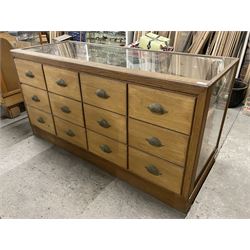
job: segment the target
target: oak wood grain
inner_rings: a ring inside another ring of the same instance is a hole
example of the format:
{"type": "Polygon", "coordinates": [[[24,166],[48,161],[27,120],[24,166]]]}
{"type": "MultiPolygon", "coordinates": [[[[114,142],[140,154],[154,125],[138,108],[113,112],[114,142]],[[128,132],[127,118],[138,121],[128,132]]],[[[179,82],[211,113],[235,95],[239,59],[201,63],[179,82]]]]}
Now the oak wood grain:
{"type": "Polygon", "coordinates": [[[73,124],[67,121],[61,119],[57,117],[54,117],[55,124],[57,133],[57,136],[65,140],[82,148],[87,149],[86,137],[85,133],[86,133],[84,128],[73,124]]]}
{"type": "Polygon", "coordinates": [[[143,152],[139,150],[129,147],[129,170],[146,179],[149,181],[172,191],[179,194],[181,191],[182,180],[183,172],[183,168],[161,159],[150,155],[143,152]],[[160,175],[155,175],[151,173],[146,169],[150,164],[154,165],[159,171],[160,175]]]}
{"type": "Polygon", "coordinates": [[[23,97],[22,93],[17,93],[15,94],[10,96],[4,97],[6,98],[0,97],[1,101],[5,107],[10,107],[16,105],[18,103],[24,102],[23,101],[23,97]]]}
{"type": "Polygon", "coordinates": [[[45,112],[44,112],[32,107],[26,106],[27,107],[30,120],[31,124],[35,126],[52,134],[55,134],[55,130],[53,121],[52,116],[52,115],[45,112]]]}
{"type": "Polygon", "coordinates": [[[42,66],[40,63],[38,63],[26,60],[16,59],[15,58],[16,69],[17,67],[17,72],[19,77],[19,81],[22,83],[26,83],[38,88],[45,89],[46,91],[46,87],[43,73],[42,66]],[[33,76],[29,77],[26,75],[29,71],[33,76]]]}
{"type": "Polygon", "coordinates": [[[84,127],[84,123],[83,116],[82,106],[81,102],[76,101],[53,93],[49,93],[50,102],[53,115],[57,116],[68,121],[80,126],[84,127]],[[62,108],[65,108],[69,110],[69,112],[63,112],[62,108]]]}
{"type": "Polygon", "coordinates": [[[166,91],[162,91],[151,88],[136,86],[131,84],[129,87],[129,116],[143,121],[174,130],[185,134],[189,134],[191,129],[195,99],[195,97],[166,91]],[[156,104],[160,105],[166,112],[162,114],[153,113],[148,107],[152,104],[156,104]]]}
{"type": "Polygon", "coordinates": [[[127,168],[127,147],[126,145],[113,140],[104,136],[98,134],[89,130],[87,130],[87,136],[89,151],[107,160],[112,162],[121,167],[126,168],[127,168]],[[108,146],[111,152],[107,153],[102,151],[101,148],[102,144],[108,146]]]}
{"type": "Polygon", "coordinates": [[[103,77],[98,77],[98,76],[82,73],[80,74],[83,102],[96,106],[121,114],[126,115],[127,111],[126,110],[126,83],[122,82],[121,81],[103,77]],[[99,97],[96,93],[99,90],[104,90],[108,97],[104,98],[99,97]]]}
{"type": "Polygon", "coordinates": [[[129,145],[130,145],[136,148],[154,155],[166,160],[184,167],[185,165],[189,137],[186,135],[162,128],[133,119],[129,118],[129,145]],[[157,138],[160,142],[162,146],[157,146],[150,144],[149,140],[153,138],[157,138]]]}
{"type": "Polygon", "coordinates": [[[44,72],[47,84],[48,90],[51,92],[56,93],[60,95],[72,98],[76,100],[81,101],[80,87],[79,82],[78,76],[78,72],[73,71],[61,68],[51,66],[47,65],[43,65],[44,72]],[[63,84],[60,85],[60,81],[63,81],[63,84]],[[58,83],[59,80],[59,85],[58,83]]]}
{"type": "Polygon", "coordinates": [[[0,62],[1,60],[0,67],[0,82],[1,82],[0,86],[1,90],[1,94],[7,94],[15,90],[19,90],[20,92],[20,87],[15,65],[13,58],[10,52],[11,49],[13,48],[10,39],[8,39],[8,35],[3,33],[0,33],[0,62]]]}
{"type": "Polygon", "coordinates": [[[126,144],[127,142],[127,132],[126,117],[118,114],[85,104],[84,105],[84,111],[85,115],[86,127],[91,130],[93,130],[98,133],[106,136],[118,141],[126,144]],[[100,124],[103,120],[107,122],[108,126],[109,127],[101,126],[100,124]]]}
{"type": "Polygon", "coordinates": [[[50,110],[48,95],[47,91],[42,90],[25,84],[22,84],[21,86],[24,98],[25,101],[28,106],[34,107],[43,111],[48,112],[46,113],[51,113],[51,108],[50,110]]]}

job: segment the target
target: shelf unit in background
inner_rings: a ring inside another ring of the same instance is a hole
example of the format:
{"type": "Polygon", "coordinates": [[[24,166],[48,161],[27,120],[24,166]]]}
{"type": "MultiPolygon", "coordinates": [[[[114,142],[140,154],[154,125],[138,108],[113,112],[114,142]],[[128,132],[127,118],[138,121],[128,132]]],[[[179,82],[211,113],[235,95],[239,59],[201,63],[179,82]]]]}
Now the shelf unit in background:
{"type": "Polygon", "coordinates": [[[55,37],[63,35],[64,33],[69,35],[72,36],[71,40],[84,42],[99,43],[106,44],[119,45],[126,46],[132,43],[133,39],[133,36],[134,32],[132,31],[67,31],[61,32],[63,31],[50,31],[49,34],[50,39],[49,39],[51,44],[52,42],[55,37]],[[117,38],[122,38],[123,42],[117,42],[113,40],[118,37],[115,37],[115,33],[121,33],[123,32],[124,34],[117,38]],[[104,36],[108,37],[107,38],[105,43],[105,39],[103,39],[103,35],[104,36]],[[114,34],[114,38],[112,38],[112,34],[114,34]],[[114,41],[110,41],[111,40],[112,40],[114,41]]]}

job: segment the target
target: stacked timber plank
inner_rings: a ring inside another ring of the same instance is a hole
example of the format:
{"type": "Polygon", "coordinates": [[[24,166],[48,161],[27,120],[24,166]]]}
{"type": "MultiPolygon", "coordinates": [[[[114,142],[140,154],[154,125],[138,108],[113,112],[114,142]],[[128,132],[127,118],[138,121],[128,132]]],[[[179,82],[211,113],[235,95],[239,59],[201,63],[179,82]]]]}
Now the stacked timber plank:
{"type": "Polygon", "coordinates": [[[239,55],[240,49],[242,46],[244,41],[245,33],[246,32],[228,32],[218,31],[220,32],[215,32],[214,36],[211,42],[208,46],[209,49],[206,52],[206,54],[214,56],[221,56],[234,57],[238,57],[239,55]]]}
{"type": "MultiPolygon", "coordinates": [[[[196,54],[203,54],[216,56],[239,57],[241,49],[243,45],[246,34],[246,32],[222,31],[201,31],[197,32],[179,31],[176,32],[172,31],[154,31],[154,33],[170,38],[170,46],[174,46],[174,51],[181,52],[186,52],[196,54]]],[[[138,41],[143,34],[148,33],[145,31],[134,31],[134,37],[133,41],[138,41]]]]}
{"type": "Polygon", "coordinates": [[[212,32],[197,32],[194,37],[193,40],[192,44],[191,45],[188,50],[190,53],[199,54],[203,51],[202,50],[206,44],[208,40],[211,35],[212,32]]]}
{"type": "MultiPolygon", "coordinates": [[[[173,36],[172,37],[173,41],[172,46],[173,46],[175,51],[178,52],[187,52],[192,42],[192,36],[193,36],[192,32],[186,31],[188,32],[174,32],[173,36]]],[[[171,40],[170,43],[171,45],[171,40]]]]}

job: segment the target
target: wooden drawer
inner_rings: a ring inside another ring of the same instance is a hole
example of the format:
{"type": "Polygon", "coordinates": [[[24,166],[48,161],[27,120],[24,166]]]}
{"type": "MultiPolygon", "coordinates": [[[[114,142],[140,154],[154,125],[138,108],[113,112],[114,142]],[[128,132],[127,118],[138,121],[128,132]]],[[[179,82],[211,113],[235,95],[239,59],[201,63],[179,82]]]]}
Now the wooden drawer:
{"type": "Polygon", "coordinates": [[[80,74],[81,81],[83,100],[86,103],[106,109],[121,114],[126,115],[126,84],[117,80],[111,80],[113,79],[99,77],[83,73],[80,74]]]}
{"type": "Polygon", "coordinates": [[[41,64],[30,61],[23,60],[19,59],[15,59],[15,62],[19,79],[21,83],[26,83],[31,85],[42,89],[46,89],[45,81],[44,78],[43,74],[42,65],[41,64]]]}
{"type": "Polygon", "coordinates": [[[52,112],[54,115],[59,117],[76,124],[82,126],[84,126],[83,116],[82,107],[82,103],[68,98],[64,97],[51,93],[49,93],[49,97],[50,99],[52,112]]]}
{"type": "Polygon", "coordinates": [[[195,102],[195,97],[191,97],[191,96],[164,91],[158,90],[151,88],[129,85],[129,116],[134,118],[164,127],[186,134],[190,134],[191,127],[195,102]]]}
{"type": "Polygon", "coordinates": [[[124,167],[122,168],[127,168],[127,146],[124,144],[115,141],[111,139],[98,134],[89,130],[87,130],[87,135],[89,151],[105,159],[114,163],[119,166],[124,167]]]}
{"type": "Polygon", "coordinates": [[[21,86],[25,102],[28,106],[31,106],[37,108],[46,112],[51,113],[47,91],[46,91],[36,88],[30,86],[25,84],[22,84],[21,86]]]}
{"type": "Polygon", "coordinates": [[[86,143],[86,137],[85,133],[86,133],[84,128],[73,124],[56,117],[54,117],[55,125],[56,126],[57,136],[65,140],[82,148],[87,148],[86,143]]]}
{"type": "Polygon", "coordinates": [[[53,134],[55,134],[54,124],[53,122],[52,115],[39,110],[32,107],[27,106],[28,111],[30,120],[33,125],[40,128],[41,129],[53,134]]]}
{"type": "Polygon", "coordinates": [[[85,104],[84,103],[84,108],[86,124],[86,127],[99,133],[108,137],[126,144],[127,143],[127,139],[126,137],[127,133],[126,124],[126,117],[112,112],[101,109],[85,104]]]}
{"type": "Polygon", "coordinates": [[[129,147],[129,170],[132,172],[153,183],[163,187],[178,194],[182,193],[181,192],[182,180],[183,172],[183,168],[175,165],[156,157],[150,155],[138,150],[129,147]]]}
{"type": "Polygon", "coordinates": [[[43,66],[48,89],[51,92],[55,93],[81,101],[80,86],[79,87],[78,73],[73,71],[68,70],[50,66],[46,65],[43,66]]]}
{"type": "Polygon", "coordinates": [[[181,166],[185,166],[186,155],[187,151],[189,136],[182,134],[166,129],[162,128],[149,124],[139,121],[133,119],[129,119],[129,145],[142,150],[159,157],[179,165],[181,166]]]}

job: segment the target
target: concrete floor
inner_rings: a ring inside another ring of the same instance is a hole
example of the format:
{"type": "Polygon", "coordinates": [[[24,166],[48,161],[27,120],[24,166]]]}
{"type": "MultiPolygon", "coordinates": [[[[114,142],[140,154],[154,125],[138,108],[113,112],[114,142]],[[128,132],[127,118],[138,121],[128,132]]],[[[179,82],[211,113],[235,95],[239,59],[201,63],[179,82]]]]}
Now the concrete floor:
{"type": "MultiPolygon", "coordinates": [[[[11,123],[7,119],[1,121],[0,136],[0,218],[7,218],[185,218],[185,215],[171,208],[150,196],[113,177],[87,162],[45,141],[33,136],[25,114],[20,118],[11,123]]],[[[227,118],[223,135],[222,147],[215,164],[196,199],[186,218],[250,218],[250,197],[249,193],[250,187],[250,118],[241,114],[239,109],[230,109],[227,118]]]]}

